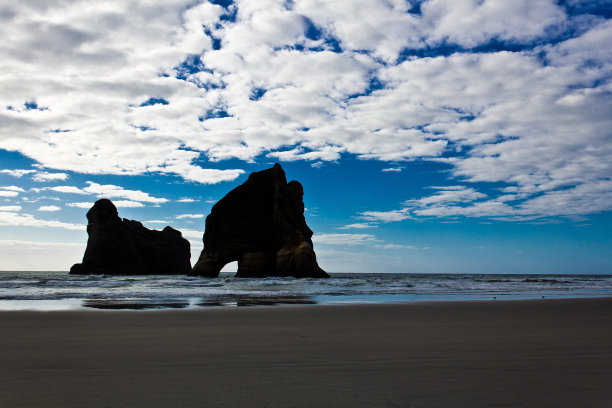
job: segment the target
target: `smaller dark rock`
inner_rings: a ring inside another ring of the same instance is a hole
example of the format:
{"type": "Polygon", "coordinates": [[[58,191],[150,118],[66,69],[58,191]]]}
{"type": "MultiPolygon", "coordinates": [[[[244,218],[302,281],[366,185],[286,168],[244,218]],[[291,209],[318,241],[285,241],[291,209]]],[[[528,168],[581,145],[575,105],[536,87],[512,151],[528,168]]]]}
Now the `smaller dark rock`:
{"type": "Polygon", "coordinates": [[[151,274],[188,274],[191,270],[189,241],[183,238],[180,232],[168,226],[161,231],[147,229],[140,222],[126,219],[121,219],[114,204],[109,199],[99,199],[87,213],[88,224],[87,229],[89,237],[82,263],[77,263],[70,268],[70,274],[146,275],[151,274]]]}

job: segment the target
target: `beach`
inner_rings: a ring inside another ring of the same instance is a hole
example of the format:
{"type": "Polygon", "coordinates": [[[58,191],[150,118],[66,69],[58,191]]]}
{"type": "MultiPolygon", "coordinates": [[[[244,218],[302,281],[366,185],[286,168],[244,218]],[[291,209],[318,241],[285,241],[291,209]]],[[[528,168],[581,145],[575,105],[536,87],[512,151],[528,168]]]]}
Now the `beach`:
{"type": "Polygon", "coordinates": [[[332,306],[324,305],[235,307],[179,310],[122,311],[0,312],[0,407],[362,407],[612,407],[612,298],[580,299],[440,302],[332,306]]]}

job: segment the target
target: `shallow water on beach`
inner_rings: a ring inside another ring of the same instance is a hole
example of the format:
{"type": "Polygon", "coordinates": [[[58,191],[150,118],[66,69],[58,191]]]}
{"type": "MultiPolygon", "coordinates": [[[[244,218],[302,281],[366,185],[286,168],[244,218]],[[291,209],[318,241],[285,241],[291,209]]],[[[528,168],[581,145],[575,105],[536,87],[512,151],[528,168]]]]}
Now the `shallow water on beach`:
{"type": "Polygon", "coordinates": [[[330,279],[266,278],[260,279],[236,278],[233,273],[223,273],[217,278],[207,278],[169,275],[151,276],[70,275],[66,272],[20,272],[2,271],[0,275],[0,310],[57,310],[90,309],[130,310],[149,309],[170,309],[235,306],[315,304],[383,303],[439,300],[486,300],[587,297],[612,297],[612,275],[530,275],[508,274],[504,275],[414,274],[333,273],[330,279]]]}

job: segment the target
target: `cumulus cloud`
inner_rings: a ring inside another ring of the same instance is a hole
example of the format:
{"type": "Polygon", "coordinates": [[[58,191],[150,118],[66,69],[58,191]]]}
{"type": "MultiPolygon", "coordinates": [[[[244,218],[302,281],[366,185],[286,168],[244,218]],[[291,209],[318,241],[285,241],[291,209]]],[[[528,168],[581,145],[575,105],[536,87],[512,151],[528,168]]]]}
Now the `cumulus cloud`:
{"type": "Polygon", "coordinates": [[[71,202],[73,203],[69,203],[65,204],[69,207],[86,208],[90,208],[95,204],[92,202],[71,202]]]}
{"type": "Polygon", "coordinates": [[[428,205],[413,209],[413,213],[417,216],[448,217],[456,216],[479,217],[498,217],[511,215],[515,213],[515,210],[510,206],[497,200],[490,200],[468,204],[464,206],[452,204],[439,204],[427,206],[428,205]]]}
{"type": "Polygon", "coordinates": [[[32,177],[33,180],[38,182],[57,181],[62,181],[67,179],[68,178],[68,174],[64,173],[58,173],[40,172],[36,172],[32,177]]]}
{"type": "Polygon", "coordinates": [[[146,206],[142,203],[137,201],[125,200],[116,200],[118,201],[113,201],[113,204],[118,208],[138,208],[146,206]]]}
{"type": "Polygon", "coordinates": [[[322,168],[325,164],[325,163],[321,161],[316,161],[318,162],[311,163],[310,166],[317,169],[322,168]]]}
{"type": "Polygon", "coordinates": [[[54,212],[62,210],[61,209],[61,208],[57,206],[42,206],[40,207],[39,207],[38,211],[50,212],[54,212]]]}
{"type": "Polygon", "coordinates": [[[54,187],[49,187],[48,190],[64,193],[77,194],[86,195],[90,193],[77,187],[73,186],[56,186],[54,187]]]}
{"type": "Polygon", "coordinates": [[[362,229],[375,228],[378,226],[376,225],[375,225],[367,223],[353,223],[337,228],[340,229],[362,229]]]}
{"type": "Polygon", "coordinates": [[[177,202],[186,203],[192,203],[196,201],[195,199],[189,198],[182,198],[178,200],[177,201],[177,202]]]}
{"type": "Polygon", "coordinates": [[[84,188],[80,188],[75,186],[58,186],[45,188],[48,190],[64,193],[87,195],[95,195],[101,198],[123,198],[129,201],[123,201],[124,204],[128,202],[139,202],[139,204],[133,206],[142,206],[140,202],[159,204],[168,202],[169,200],[165,198],[160,198],[151,196],[147,193],[139,190],[134,190],[124,189],[123,187],[109,184],[103,185],[95,182],[87,181],[88,186],[84,188]]]}
{"type": "Polygon", "coordinates": [[[317,234],[312,237],[314,243],[333,245],[350,245],[348,246],[358,245],[373,244],[380,241],[372,234],[317,234]]]}
{"type": "Polygon", "coordinates": [[[15,197],[19,194],[17,192],[11,191],[4,191],[0,190],[0,197],[15,197]]]}
{"type": "Polygon", "coordinates": [[[0,212],[17,212],[21,211],[22,207],[20,206],[0,206],[0,212]]]}
{"type": "Polygon", "coordinates": [[[469,188],[465,186],[455,186],[435,187],[435,186],[430,189],[438,190],[435,194],[415,201],[408,201],[404,204],[410,205],[417,204],[420,206],[426,206],[444,203],[465,202],[470,202],[487,197],[486,195],[477,191],[473,188],[469,188]]]}
{"type": "Polygon", "coordinates": [[[402,167],[389,167],[391,168],[386,168],[382,169],[382,172],[402,172],[404,168],[402,167]]]}
{"type": "Polygon", "coordinates": [[[87,1],[60,2],[50,1],[43,6],[27,1],[5,6],[5,15],[13,15],[12,19],[0,27],[1,37],[14,39],[0,46],[2,72],[14,72],[3,78],[0,117],[3,131],[0,148],[22,152],[47,168],[76,171],[81,173],[140,174],[150,170],[178,174],[189,180],[207,183],[235,179],[242,170],[202,169],[193,162],[201,153],[184,149],[184,142],[177,134],[203,134],[198,119],[211,105],[204,92],[194,84],[163,73],[172,73],[189,56],[198,54],[211,47],[211,40],[202,29],[202,25],[216,23],[224,8],[206,2],[197,4],[189,0],[159,1],[121,0],[94,7],[87,1]],[[163,98],[169,105],[144,103],[151,98],[163,98]]]}
{"type": "Polygon", "coordinates": [[[176,219],[199,219],[204,218],[204,214],[181,214],[176,216],[176,219]]]}
{"type": "MultiPolygon", "coordinates": [[[[118,208],[138,208],[146,206],[142,203],[137,201],[125,200],[117,200],[112,203],[118,208]]],[[[83,208],[88,209],[94,206],[94,202],[72,202],[65,205],[72,207],[83,208]]]]}
{"type": "Polygon", "coordinates": [[[564,10],[558,6],[554,0],[518,0],[508,1],[486,0],[431,0],[423,2],[421,7],[424,21],[431,29],[428,40],[432,42],[448,41],[467,47],[474,47],[493,39],[506,41],[525,42],[546,36],[545,30],[552,25],[562,23],[566,17],[564,10]]]}
{"type": "Polygon", "coordinates": [[[411,213],[415,218],[424,217],[437,217],[441,218],[462,216],[469,217],[482,217],[510,221],[530,221],[538,218],[560,216],[575,219],[581,215],[593,213],[612,208],[612,179],[607,178],[595,182],[582,184],[566,188],[554,189],[550,191],[534,191],[533,195],[520,193],[517,187],[504,189],[492,197],[464,186],[434,187],[441,190],[434,194],[420,199],[408,200],[403,203],[404,207],[398,210],[383,212],[366,212],[362,214],[375,213],[370,221],[390,222],[404,220],[399,214],[411,213]]]}
{"type": "Polygon", "coordinates": [[[183,237],[190,239],[199,239],[200,241],[195,243],[201,246],[201,241],[203,237],[203,233],[204,232],[195,230],[187,229],[180,229],[180,233],[181,232],[183,237]]]}
{"type": "MultiPolygon", "coordinates": [[[[70,3],[25,1],[7,5],[5,14],[15,17],[0,26],[1,37],[12,39],[1,44],[0,149],[20,152],[47,169],[95,174],[142,174],[146,172],[176,174],[189,182],[212,183],[234,180],[245,172],[218,163],[229,158],[247,161],[270,157],[285,161],[306,160],[313,165],[341,159],[344,154],[394,163],[387,171],[399,170],[398,161],[433,160],[448,164],[453,183],[496,183],[515,190],[478,196],[476,190],[459,193],[442,189],[391,212],[369,211],[360,215],[371,222],[401,221],[413,214],[533,214],[546,210],[546,200],[563,202],[563,208],[552,206],[559,215],[611,210],[605,189],[611,174],[612,55],[608,44],[612,31],[610,20],[590,14],[587,2],[462,0],[430,0],[418,3],[392,0],[336,1],[305,0],[299,2],[239,0],[226,7],[208,2],[117,0],[93,7],[89,1],[76,0],[70,3]],[[584,191],[594,198],[590,206],[580,197],[584,191]]],[[[159,203],[124,194],[115,197],[146,203],[159,203]]]]}
{"type": "Polygon", "coordinates": [[[400,210],[384,211],[370,211],[362,212],[359,218],[363,219],[367,221],[378,222],[391,222],[400,221],[411,218],[410,214],[404,209],[400,210]]]}
{"type": "Polygon", "coordinates": [[[103,185],[92,182],[87,182],[88,186],[82,190],[88,193],[94,194],[100,197],[115,197],[124,198],[133,201],[138,201],[158,204],[167,202],[169,200],[165,198],[159,198],[150,196],[149,194],[138,190],[130,190],[114,185],[103,185]]]}
{"type": "Polygon", "coordinates": [[[376,248],[389,250],[406,249],[415,249],[417,248],[411,245],[395,244],[383,244],[381,245],[375,245],[376,248]]]}
{"type": "Polygon", "coordinates": [[[22,188],[17,186],[0,186],[0,190],[18,192],[24,192],[26,191],[22,188]]]}
{"type": "Polygon", "coordinates": [[[20,178],[27,174],[30,174],[36,172],[36,170],[18,169],[2,169],[0,172],[1,173],[10,175],[14,177],[20,178]]]}
{"type": "Polygon", "coordinates": [[[85,226],[72,223],[68,223],[54,220],[47,220],[39,219],[29,214],[25,214],[12,211],[0,211],[0,226],[17,226],[40,227],[44,227],[61,228],[71,230],[83,230],[85,226]]]}

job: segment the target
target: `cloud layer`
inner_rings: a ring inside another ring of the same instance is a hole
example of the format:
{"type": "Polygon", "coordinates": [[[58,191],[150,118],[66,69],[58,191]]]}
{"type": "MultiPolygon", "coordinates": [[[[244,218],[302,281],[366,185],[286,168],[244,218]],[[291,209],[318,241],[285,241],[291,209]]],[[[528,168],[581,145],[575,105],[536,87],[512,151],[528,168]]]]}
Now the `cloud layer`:
{"type": "MultiPolygon", "coordinates": [[[[175,173],[186,180],[209,183],[232,180],[244,172],[220,162],[226,159],[255,160],[264,156],[284,161],[307,160],[315,164],[342,159],[342,155],[393,162],[385,171],[401,172],[401,161],[432,160],[449,165],[452,186],[432,190],[429,196],[408,201],[390,213],[373,209],[360,215],[367,222],[398,221],[416,216],[448,216],[537,217],[545,215],[571,216],[612,209],[612,81],[612,52],[608,44],[612,34],[612,23],[585,2],[465,0],[432,0],[414,3],[397,0],[330,1],[238,1],[215,4],[185,0],[118,0],[95,4],[79,0],[38,2],[31,0],[0,5],[0,35],[11,40],[0,43],[0,148],[23,153],[45,168],[96,174],[141,174],[147,172],[175,173]],[[473,183],[491,183],[491,188],[481,189],[473,183]]],[[[148,198],[92,184],[85,189],[134,201],[156,203],[148,198]]],[[[37,172],[41,181],[66,180],[66,173],[37,172]]],[[[3,189],[0,195],[9,197],[17,192],[3,189]]]]}

